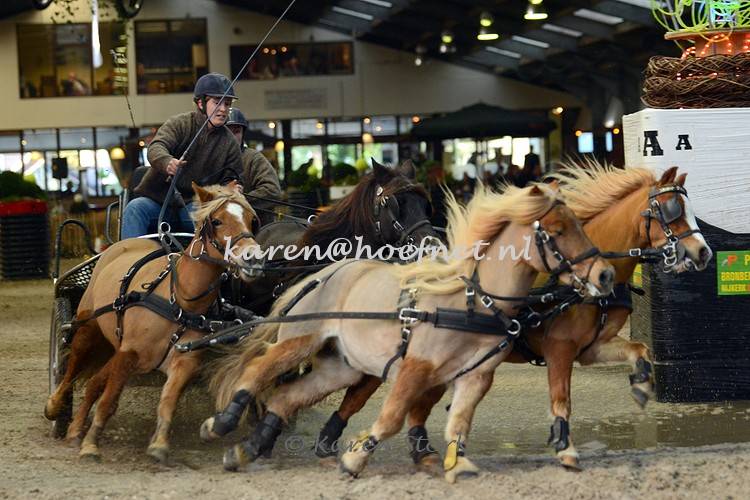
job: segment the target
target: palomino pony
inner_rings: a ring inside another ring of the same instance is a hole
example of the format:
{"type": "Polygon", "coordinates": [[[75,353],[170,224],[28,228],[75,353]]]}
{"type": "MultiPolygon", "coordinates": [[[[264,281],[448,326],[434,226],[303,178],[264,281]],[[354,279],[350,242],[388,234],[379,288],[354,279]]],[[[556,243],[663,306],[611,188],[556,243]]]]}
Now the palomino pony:
{"type": "Polygon", "coordinates": [[[73,382],[81,372],[92,369],[89,364],[97,351],[115,349],[114,354],[87,383],[84,398],[68,430],[67,438],[75,442],[83,438],[79,454],[83,457],[99,458],[97,441],[106,423],[114,412],[124,386],[131,375],[159,369],[168,375],[159,402],[157,426],[147,453],[159,461],[167,460],[168,436],[177,401],[187,383],[198,373],[200,357],[197,353],[180,354],[171,348],[179,339],[200,338],[205,330],[205,315],[217,299],[218,287],[227,268],[245,278],[242,261],[224,261],[225,244],[229,244],[241,254],[258,246],[249,232],[255,213],[243,196],[230,188],[214,187],[202,188],[194,184],[198,207],[192,215],[196,224],[196,234],[184,253],[165,255],[158,242],[146,239],[129,239],[116,243],[101,255],[77,311],[77,330],[73,338],[67,371],[61,383],[46,402],[45,417],[55,419],[73,388],[73,382]],[[98,400],[92,425],[83,437],[85,422],[92,406],[98,400]]]}
{"type": "Polygon", "coordinates": [[[290,321],[295,314],[366,311],[374,313],[391,310],[398,303],[408,303],[394,318],[402,319],[400,330],[394,321],[351,320],[320,318],[292,325],[262,326],[242,345],[244,352],[225,360],[226,368],[215,373],[222,393],[233,395],[225,410],[205,421],[200,431],[203,438],[214,438],[232,430],[252,398],[271,386],[278,376],[311,358],[314,370],[300,379],[279,387],[267,402],[268,412],[248,440],[227,450],[223,466],[232,470],[270,451],[282,425],[299,409],[311,405],[333,392],[357,383],[366,374],[396,379],[373,428],[342,457],[342,468],[355,475],[362,471],[376,444],[398,432],[410,407],[429,388],[455,381],[455,392],[445,436],[450,446],[445,465],[447,480],[454,481],[459,474],[476,472],[476,468],[463,454],[474,409],[491,385],[493,370],[508,353],[508,339],[517,334],[523,326],[512,318],[514,300],[526,295],[538,272],[555,267],[555,273],[566,283],[574,282],[582,295],[609,295],[614,277],[613,267],[601,258],[585,236],[579,223],[550,186],[538,185],[523,189],[511,188],[502,196],[480,188],[465,210],[450,198],[448,239],[452,249],[466,249],[483,242],[485,249],[444,261],[432,259],[407,265],[396,265],[375,261],[346,261],[330,266],[288,290],[273,310],[288,312],[290,321]],[[507,257],[507,249],[519,249],[534,239],[538,250],[520,259],[507,257]],[[468,328],[478,316],[491,320],[489,329],[468,328]],[[481,306],[493,315],[474,313],[474,295],[481,296],[481,306]],[[266,340],[278,340],[258,357],[266,340]]]}
{"type": "MultiPolygon", "coordinates": [[[[565,201],[584,224],[584,230],[594,244],[623,257],[611,259],[616,271],[615,291],[605,302],[576,305],[556,318],[534,328],[515,342],[513,353],[504,361],[517,363],[546,360],[548,365],[550,397],[554,419],[550,439],[562,464],[574,468],[578,466],[578,456],[569,436],[570,388],[573,360],[585,365],[600,362],[630,362],[635,370],[630,377],[633,397],[643,407],[653,392],[652,366],[647,347],[641,343],[626,341],[617,335],[632,310],[627,284],[638,261],[638,254],[652,253],[662,260],[665,272],[680,273],[691,269],[704,270],[713,254],[698,230],[692,209],[684,189],[686,174],[676,177],[677,167],[672,167],[657,180],[651,170],[643,168],[616,169],[590,162],[582,166],[569,165],[559,176],[565,201]]],[[[336,453],[336,443],[350,417],[361,409],[381,383],[377,377],[367,377],[349,390],[338,411],[333,414],[318,438],[316,451],[321,457],[336,453]]],[[[409,415],[409,439],[412,457],[416,464],[430,465],[437,460],[436,451],[429,445],[425,423],[434,405],[441,399],[446,388],[441,386],[427,393],[412,409],[409,415]]]]}
{"type": "MultiPolygon", "coordinates": [[[[410,159],[393,170],[373,160],[373,172],[363,177],[353,191],[326,211],[316,216],[309,226],[295,221],[279,221],[264,226],[257,234],[257,242],[265,250],[272,246],[279,248],[293,244],[300,248],[319,248],[322,254],[335,242],[340,254],[332,256],[339,260],[356,255],[356,237],[360,237],[363,245],[375,250],[387,244],[398,247],[409,244],[418,245],[424,238],[438,239],[429,221],[431,208],[426,191],[415,181],[416,171],[410,159]],[[352,245],[340,245],[346,240],[352,245]]],[[[280,295],[279,291],[290,282],[302,276],[301,272],[293,267],[329,263],[328,255],[319,260],[314,251],[309,259],[300,258],[294,261],[284,261],[279,271],[271,271],[251,284],[242,305],[259,314],[267,314],[274,299],[280,295]],[[278,272],[288,268],[290,273],[278,272]]]]}

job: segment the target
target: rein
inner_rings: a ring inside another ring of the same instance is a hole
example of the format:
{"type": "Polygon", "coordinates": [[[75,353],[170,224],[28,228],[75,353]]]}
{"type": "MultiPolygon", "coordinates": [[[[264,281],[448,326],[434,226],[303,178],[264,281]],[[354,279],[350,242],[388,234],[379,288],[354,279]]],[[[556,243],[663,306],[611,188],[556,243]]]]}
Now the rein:
{"type": "MultiPolygon", "coordinates": [[[[407,303],[391,312],[359,312],[329,311],[287,315],[290,310],[305,296],[327,282],[341,267],[322,278],[317,278],[309,282],[296,294],[276,317],[258,318],[190,342],[175,345],[175,350],[184,353],[218,345],[235,343],[250,334],[255,326],[272,323],[281,324],[326,319],[395,320],[401,321],[401,342],[396,353],[385,365],[382,378],[386,379],[390,367],[396,360],[405,356],[410,341],[412,327],[419,322],[432,323],[434,327],[504,337],[503,341],[486,354],[475,364],[458,372],[456,378],[468,373],[507,348],[522,335],[524,327],[536,326],[549,317],[563,312],[574,302],[583,300],[581,291],[572,286],[562,287],[553,292],[546,291],[521,297],[504,297],[487,293],[482,289],[476,269],[471,279],[464,276],[459,277],[466,285],[467,310],[437,308],[434,313],[416,308],[416,290],[402,290],[399,303],[407,303]],[[520,315],[512,319],[495,305],[495,300],[517,301],[524,305],[548,303],[564,296],[564,301],[543,315],[539,313],[520,315]],[[478,292],[482,305],[493,314],[475,313],[475,297],[478,292]]],[[[538,220],[533,227],[537,235],[545,235],[541,244],[562,257],[559,267],[553,270],[556,276],[569,271],[573,264],[596,256],[600,253],[594,247],[573,259],[564,259],[553,237],[542,228],[538,220]]],[[[547,254],[541,254],[543,260],[547,254]]]]}

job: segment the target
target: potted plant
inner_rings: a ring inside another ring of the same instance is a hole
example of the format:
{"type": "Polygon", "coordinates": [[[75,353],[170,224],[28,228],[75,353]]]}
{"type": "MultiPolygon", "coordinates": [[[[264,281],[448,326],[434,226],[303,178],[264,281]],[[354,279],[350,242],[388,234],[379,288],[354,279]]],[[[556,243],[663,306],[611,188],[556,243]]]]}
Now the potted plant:
{"type": "MultiPolygon", "coordinates": [[[[322,200],[319,192],[321,184],[320,180],[314,172],[310,172],[310,167],[311,161],[300,166],[297,170],[293,170],[286,180],[288,199],[289,202],[306,207],[315,208],[321,204],[322,200]]],[[[292,215],[307,218],[312,212],[299,208],[292,207],[291,211],[292,215]]]]}
{"type": "Polygon", "coordinates": [[[344,163],[335,164],[331,169],[331,178],[332,184],[329,190],[331,200],[337,200],[346,196],[352,192],[356,186],[359,180],[359,174],[357,170],[354,166],[344,163]]]}
{"type": "Polygon", "coordinates": [[[49,235],[47,214],[48,210],[45,193],[34,183],[26,180],[18,173],[7,171],[0,173],[0,274],[5,278],[19,278],[46,277],[48,273],[49,251],[49,235]]]}

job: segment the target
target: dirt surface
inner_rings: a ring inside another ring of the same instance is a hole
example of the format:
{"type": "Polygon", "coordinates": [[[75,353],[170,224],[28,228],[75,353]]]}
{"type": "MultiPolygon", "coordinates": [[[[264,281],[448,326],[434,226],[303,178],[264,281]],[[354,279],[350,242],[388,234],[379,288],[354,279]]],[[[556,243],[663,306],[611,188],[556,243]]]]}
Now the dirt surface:
{"type": "MultiPolygon", "coordinates": [[[[545,445],[549,424],[545,369],[524,366],[501,367],[493,390],[479,407],[467,453],[484,470],[480,476],[449,486],[440,475],[415,470],[407,456],[403,434],[387,442],[356,481],[344,476],[334,466],[318,464],[309,450],[316,432],[338,402],[335,397],[299,416],[293,427],[282,435],[273,459],[254,464],[246,471],[232,474],[222,471],[221,456],[227,442],[206,446],[199,441],[197,431],[201,421],[213,411],[201,387],[191,388],[181,401],[175,423],[171,465],[155,465],[144,453],[154,427],[158,387],[128,387],[101,441],[102,463],[79,462],[77,450],[51,438],[42,410],[47,394],[48,332],[53,290],[50,281],[0,282],[0,498],[322,498],[557,498],[747,498],[750,487],[750,445],[731,443],[750,440],[750,406],[743,404],[683,405],[652,404],[644,413],[628,398],[627,367],[578,368],[574,377],[572,435],[582,455],[583,473],[568,472],[556,464],[545,445]]],[[[351,436],[372,423],[385,391],[381,390],[362,413],[354,418],[345,436],[351,436]]],[[[445,449],[441,437],[447,399],[437,407],[428,427],[437,448],[445,449]]]]}

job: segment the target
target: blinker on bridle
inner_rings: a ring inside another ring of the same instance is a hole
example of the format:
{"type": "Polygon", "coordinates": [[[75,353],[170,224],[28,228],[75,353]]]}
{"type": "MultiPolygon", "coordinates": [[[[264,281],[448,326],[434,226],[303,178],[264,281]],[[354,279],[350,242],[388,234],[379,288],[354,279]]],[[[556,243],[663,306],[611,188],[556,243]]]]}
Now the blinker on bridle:
{"type": "Polygon", "coordinates": [[[682,233],[675,235],[669,226],[682,217],[684,213],[683,208],[679,201],[679,195],[687,196],[687,191],[682,185],[671,185],[660,187],[653,187],[649,193],[649,208],[640,214],[646,218],[646,233],[649,247],[653,246],[651,239],[651,220],[655,219],[660,225],[667,240],[662,246],[664,267],[665,272],[669,272],[678,262],[685,251],[680,241],[696,233],[700,234],[700,229],[690,229],[682,233]],[[657,197],[667,193],[675,193],[666,202],[660,203],[657,197]]]}
{"type": "Polygon", "coordinates": [[[566,272],[570,272],[573,288],[582,298],[586,293],[586,286],[589,281],[588,279],[596,257],[600,255],[600,251],[597,247],[593,246],[576,257],[569,259],[565,257],[553,237],[541,226],[541,220],[552,210],[557,206],[564,204],[558,200],[540,217],[533,224],[536,245],[544,266],[548,274],[550,274],[550,282],[555,280],[562,274],[566,272]],[[572,271],[573,266],[586,260],[594,258],[589,266],[585,277],[581,278],[572,271]],[[553,269],[549,265],[547,258],[547,251],[560,263],[553,269]]]}
{"type": "Polygon", "coordinates": [[[400,238],[394,243],[398,246],[415,244],[413,233],[425,225],[431,226],[431,222],[426,218],[418,221],[410,226],[406,228],[399,222],[398,217],[400,210],[395,194],[391,196],[383,195],[384,191],[383,187],[378,185],[374,204],[375,234],[384,243],[388,243],[383,236],[381,220],[380,221],[381,212],[385,211],[390,218],[392,227],[400,238]]]}

